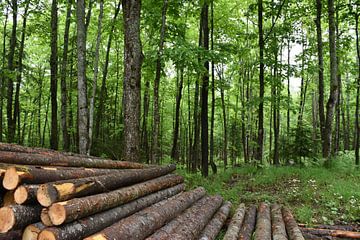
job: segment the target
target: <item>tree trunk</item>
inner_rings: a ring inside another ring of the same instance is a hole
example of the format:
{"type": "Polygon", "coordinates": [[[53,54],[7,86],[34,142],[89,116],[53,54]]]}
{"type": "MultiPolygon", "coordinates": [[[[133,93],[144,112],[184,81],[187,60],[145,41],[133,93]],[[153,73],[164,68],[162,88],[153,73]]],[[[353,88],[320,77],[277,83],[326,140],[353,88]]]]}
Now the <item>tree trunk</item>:
{"type": "Polygon", "coordinates": [[[237,240],[239,236],[240,231],[243,221],[244,223],[245,210],[246,210],[244,204],[240,204],[233,215],[231,220],[227,229],[227,231],[224,237],[224,240],[237,240]]]}
{"type": "Polygon", "coordinates": [[[223,119],[224,137],[223,155],[224,168],[226,169],[227,167],[227,147],[228,143],[227,130],[227,122],[226,109],[224,95],[224,89],[223,85],[220,90],[221,96],[222,111],[223,119]]]}
{"type": "Polygon", "coordinates": [[[146,196],[133,201],[94,215],[76,221],[68,224],[57,227],[53,227],[45,229],[39,236],[39,240],[53,239],[56,240],[73,240],[82,239],[88,236],[96,233],[100,231],[114,223],[126,217],[167,198],[171,197],[177,194],[185,189],[185,184],[180,184],[175,186],[146,196]]]}
{"type": "Polygon", "coordinates": [[[27,205],[29,206],[21,205],[13,205],[5,207],[4,207],[0,209],[0,233],[4,233],[8,232],[12,230],[16,230],[21,229],[32,223],[38,222],[40,219],[40,215],[42,207],[37,205],[27,205]]]}
{"type": "Polygon", "coordinates": [[[87,238],[84,240],[94,240],[99,238],[104,239],[118,240],[122,239],[127,240],[137,240],[144,239],[156,230],[163,226],[167,222],[174,218],[194,203],[205,195],[205,191],[202,187],[197,189],[187,192],[181,194],[160,202],[134,214],[129,217],[122,220],[87,238]]]}
{"type": "Polygon", "coordinates": [[[173,136],[173,144],[171,154],[171,158],[177,162],[178,162],[179,158],[178,140],[179,134],[180,116],[180,112],[182,93],[183,85],[184,71],[183,66],[180,70],[180,81],[178,86],[178,90],[176,98],[175,117],[175,124],[173,136]]]}
{"type": "Polygon", "coordinates": [[[222,206],[215,214],[213,217],[205,227],[202,231],[201,236],[200,234],[199,240],[215,240],[226,221],[230,213],[231,206],[232,206],[231,202],[227,201],[222,206]]]}
{"type": "MultiPolygon", "coordinates": [[[[8,142],[13,142],[14,140],[16,123],[13,118],[13,77],[8,75],[7,80],[7,113],[8,133],[7,138],[8,142]]],[[[9,72],[9,73],[13,73],[15,69],[14,61],[15,51],[17,40],[16,36],[17,26],[17,13],[18,9],[17,0],[13,0],[11,1],[12,9],[12,13],[13,17],[12,22],[12,28],[10,42],[8,58],[8,64],[7,68],[9,72]]]]}
{"type": "Polygon", "coordinates": [[[257,240],[270,240],[272,239],[271,228],[271,223],[270,208],[268,205],[264,203],[260,203],[258,210],[256,228],[254,235],[254,239],[257,240]]]}
{"type": "Polygon", "coordinates": [[[140,96],[141,74],[141,67],[143,60],[142,49],[140,37],[140,18],[141,0],[122,0],[123,15],[124,21],[124,85],[123,96],[124,126],[124,142],[123,158],[135,162],[140,160],[140,96]]]}
{"type": "Polygon", "coordinates": [[[57,0],[52,0],[51,15],[51,53],[50,57],[51,77],[51,84],[50,88],[51,96],[51,126],[50,147],[53,149],[58,149],[58,130],[57,121],[58,123],[57,114],[57,80],[58,62],[57,57],[58,59],[57,48],[58,27],[57,4],[57,0]]]}
{"type": "Polygon", "coordinates": [[[257,150],[256,159],[262,163],[263,151],[263,147],[264,131],[263,124],[264,112],[263,108],[264,108],[263,104],[264,96],[264,83],[265,85],[264,78],[264,47],[265,49],[264,42],[263,21],[263,0],[259,0],[257,1],[258,5],[258,14],[259,48],[259,52],[260,56],[259,63],[260,61],[259,84],[260,88],[259,92],[259,96],[260,100],[258,111],[258,129],[257,150]]]}
{"type": "MultiPolygon", "coordinates": [[[[287,102],[287,136],[290,136],[290,105],[291,101],[290,84],[290,79],[291,75],[290,68],[291,70],[290,61],[291,52],[290,47],[290,36],[289,34],[287,41],[287,99],[288,97],[287,102]]],[[[320,1],[322,0],[318,0],[320,1]]]]}
{"type": "MultiPolygon", "coordinates": [[[[203,74],[202,82],[201,95],[201,156],[202,176],[207,177],[208,175],[208,94],[209,72],[209,63],[208,59],[205,59],[204,66],[206,70],[203,74]]],[[[202,17],[203,45],[205,51],[209,51],[209,37],[208,14],[208,5],[205,1],[202,8],[202,12],[201,17],[202,17]]]]}
{"type": "Polygon", "coordinates": [[[37,198],[40,204],[45,207],[48,207],[54,203],[80,197],[102,193],[106,191],[114,190],[122,187],[141,182],[156,178],[170,173],[176,169],[176,165],[167,165],[169,166],[149,169],[128,171],[124,172],[110,172],[106,175],[66,180],[52,183],[49,183],[41,185],[37,193],[37,198]]]}
{"type": "Polygon", "coordinates": [[[329,35],[330,57],[330,93],[326,108],[325,136],[324,143],[323,157],[327,159],[326,162],[326,166],[331,164],[331,155],[332,133],[332,125],[334,114],[336,104],[338,100],[338,92],[337,69],[337,60],[336,51],[335,28],[335,24],[334,15],[335,11],[334,6],[334,0],[328,0],[328,7],[329,29],[329,35]]]}
{"type": "Polygon", "coordinates": [[[358,73],[357,81],[356,96],[356,105],[355,124],[356,133],[355,146],[355,163],[358,168],[360,165],[359,146],[360,148],[360,130],[359,117],[360,99],[359,94],[360,96],[360,55],[359,36],[359,14],[355,14],[356,32],[356,41],[357,53],[358,73]]]}
{"type": "Polygon", "coordinates": [[[317,43],[318,65],[318,86],[319,100],[318,98],[319,112],[320,128],[321,136],[323,153],[324,153],[325,129],[325,122],[324,101],[324,73],[323,52],[322,32],[321,25],[322,4],[322,0],[316,0],[316,2],[317,16],[315,21],[316,25],[317,39],[317,43]]]}
{"type": "Polygon", "coordinates": [[[255,228],[257,211],[257,207],[255,205],[251,205],[253,206],[248,207],[246,211],[245,217],[243,222],[244,222],[241,228],[238,240],[251,240],[251,237],[255,228]]]}
{"type": "Polygon", "coordinates": [[[206,196],[201,199],[195,203],[181,214],[161,228],[159,229],[153,234],[146,239],[149,240],[165,240],[169,239],[188,240],[193,240],[197,239],[203,229],[211,219],[214,213],[218,210],[221,205],[223,201],[222,197],[218,195],[214,196],[206,196]]]}
{"type": "Polygon", "coordinates": [[[272,232],[272,239],[275,240],[288,240],[285,224],[282,215],[281,206],[276,204],[273,204],[271,207],[271,212],[272,232]]]}
{"type": "Polygon", "coordinates": [[[75,220],[95,214],[131,201],[135,199],[160,190],[166,188],[174,186],[183,182],[183,178],[175,175],[166,175],[158,178],[113,191],[81,198],[77,198],[67,201],[53,204],[49,209],[49,215],[51,220],[54,225],[62,225],[60,224],[71,222],[75,220]]]}
{"type": "Polygon", "coordinates": [[[283,207],[282,210],[283,219],[285,223],[286,228],[288,235],[291,240],[305,240],[301,233],[300,229],[299,228],[289,209],[283,207]]]}
{"type": "Polygon", "coordinates": [[[69,31],[71,22],[72,2],[71,0],[68,0],[67,6],[65,26],[64,35],[63,52],[61,68],[61,77],[60,81],[61,87],[61,122],[63,142],[63,148],[65,151],[69,151],[70,147],[70,136],[68,131],[67,118],[67,86],[66,82],[67,72],[68,52],[69,38],[69,31]]]}

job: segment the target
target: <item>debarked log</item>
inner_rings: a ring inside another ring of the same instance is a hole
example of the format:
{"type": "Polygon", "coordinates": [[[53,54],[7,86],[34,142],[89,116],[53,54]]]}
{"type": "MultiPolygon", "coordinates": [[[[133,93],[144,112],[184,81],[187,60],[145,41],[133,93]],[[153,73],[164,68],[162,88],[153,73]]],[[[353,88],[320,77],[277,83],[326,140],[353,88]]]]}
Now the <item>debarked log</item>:
{"type": "Polygon", "coordinates": [[[151,234],[162,226],[167,222],[175,217],[205,195],[205,191],[204,188],[197,188],[197,189],[187,192],[182,193],[169,199],[160,202],[142,210],[128,217],[123,219],[118,222],[91,236],[84,239],[86,240],[139,240],[143,239],[151,234]]]}
{"type": "Polygon", "coordinates": [[[70,222],[112,208],[131,201],[138,198],[165,188],[171,187],[181,183],[184,181],[183,177],[171,174],[164,176],[141,183],[136,184],[131,186],[118,189],[110,192],[79,198],[72,199],[68,201],[56,203],[49,208],[49,215],[51,220],[54,225],[59,225],[70,222]]]}

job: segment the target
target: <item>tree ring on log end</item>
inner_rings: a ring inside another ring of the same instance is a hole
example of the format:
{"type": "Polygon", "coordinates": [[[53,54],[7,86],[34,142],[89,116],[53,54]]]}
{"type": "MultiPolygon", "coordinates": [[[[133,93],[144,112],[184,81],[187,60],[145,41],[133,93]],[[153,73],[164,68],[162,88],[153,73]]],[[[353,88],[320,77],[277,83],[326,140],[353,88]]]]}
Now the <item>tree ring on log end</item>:
{"type": "Polygon", "coordinates": [[[7,169],[4,175],[3,184],[4,188],[8,190],[13,190],[17,187],[20,182],[20,178],[17,172],[15,167],[11,167],[7,169]]]}
{"type": "Polygon", "coordinates": [[[46,230],[41,231],[41,233],[39,235],[37,239],[42,240],[57,240],[57,239],[54,233],[45,229],[46,230]]]}
{"type": "Polygon", "coordinates": [[[60,204],[56,203],[57,204],[53,204],[49,209],[48,212],[51,222],[55,225],[60,225],[65,222],[66,218],[66,211],[64,206],[60,204]]]}
{"type": "Polygon", "coordinates": [[[24,231],[22,236],[22,240],[37,240],[38,238],[38,236],[41,230],[35,226],[34,225],[30,225],[26,227],[24,231]]]}
{"type": "Polygon", "coordinates": [[[15,216],[11,208],[9,207],[4,207],[0,209],[0,233],[5,233],[12,229],[16,222],[15,216]]]}
{"type": "Polygon", "coordinates": [[[50,207],[51,205],[55,200],[58,193],[56,190],[56,189],[50,187],[50,188],[45,184],[44,184],[39,187],[39,188],[36,195],[38,201],[42,206],[46,207],[50,207]]]}
{"type": "Polygon", "coordinates": [[[23,186],[20,186],[15,190],[14,195],[14,199],[16,203],[21,205],[22,204],[28,199],[28,193],[27,189],[23,186]]]}

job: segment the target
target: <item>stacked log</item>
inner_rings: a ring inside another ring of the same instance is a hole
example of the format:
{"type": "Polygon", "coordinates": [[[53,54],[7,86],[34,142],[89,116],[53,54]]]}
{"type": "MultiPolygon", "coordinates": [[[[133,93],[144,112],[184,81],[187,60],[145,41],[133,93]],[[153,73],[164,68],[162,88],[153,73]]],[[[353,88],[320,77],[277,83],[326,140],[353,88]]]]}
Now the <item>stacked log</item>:
{"type": "MultiPolygon", "coordinates": [[[[65,153],[39,148],[31,148],[10,144],[0,143],[0,178],[1,182],[0,195],[1,202],[0,215],[0,239],[45,240],[113,239],[156,239],[157,234],[163,235],[164,229],[176,239],[215,239],[230,213],[231,202],[223,203],[221,196],[208,196],[202,187],[186,192],[183,177],[171,173],[176,169],[175,165],[153,166],[136,163],[99,158],[70,153],[65,153]]],[[[160,239],[169,239],[167,236],[160,239]]]]}

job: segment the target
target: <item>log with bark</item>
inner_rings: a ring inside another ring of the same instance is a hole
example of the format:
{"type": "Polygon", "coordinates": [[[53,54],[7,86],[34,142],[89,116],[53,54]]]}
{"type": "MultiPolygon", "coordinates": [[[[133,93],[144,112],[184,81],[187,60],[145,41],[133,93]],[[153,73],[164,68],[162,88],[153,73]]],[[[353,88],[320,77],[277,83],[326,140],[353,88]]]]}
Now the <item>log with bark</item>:
{"type": "Polygon", "coordinates": [[[239,240],[250,240],[254,231],[256,222],[257,211],[257,207],[254,205],[252,205],[247,208],[243,224],[240,231],[239,236],[239,240]]]}
{"type": "Polygon", "coordinates": [[[86,168],[78,168],[56,167],[34,166],[16,165],[7,168],[6,172],[4,173],[3,186],[9,190],[13,190],[22,183],[33,184],[38,184],[57,181],[70,179],[83,178],[92,176],[96,176],[126,171],[125,170],[115,169],[108,169],[86,168]]]}
{"type": "Polygon", "coordinates": [[[54,225],[59,225],[66,223],[115,207],[151,193],[158,191],[162,189],[174,186],[183,182],[184,181],[183,177],[171,174],[164,176],[141,183],[109,192],[80,198],[76,198],[68,201],[56,203],[49,208],[49,214],[51,221],[54,225]]]}
{"type": "Polygon", "coordinates": [[[22,231],[20,230],[15,230],[17,231],[12,231],[5,233],[0,233],[0,240],[21,240],[22,238],[22,231]]]}
{"type": "Polygon", "coordinates": [[[282,215],[282,208],[281,206],[277,204],[273,204],[272,206],[271,204],[271,214],[272,230],[272,234],[273,240],[288,240],[285,224],[282,215]]]}
{"type": "Polygon", "coordinates": [[[25,227],[30,224],[40,221],[40,219],[41,207],[37,205],[9,205],[11,206],[4,207],[0,209],[0,233],[5,233],[12,230],[17,230],[25,227]]]}
{"type": "Polygon", "coordinates": [[[265,203],[260,203],[258,209],[257,217],[256,228],[254,235],[254,239],[257,240],[270,240],[272,239],[271,232],[271,224],[270,207],[265,203]]]}
{"type": "Polygon", "coordinates": [[[4,207],[9,206],[15,204],[14,195],[14,191],[7,191],[6,193],[5,191],[5,195],[4,193],[2,204],[3,204],[2,206],[4,207]]]}
{"type": "Polygon", "coordinates": [[[360,239],[360,232],[351,231],[341,230],[328,229],[312,228],[300,228],[302,233],[303,232],[310,233],[310,234],[323,237],[326,236],[336,237],[341,238],[356,239],[360,239]]]}
{"type": "Polygon", "coordinates": [[[22,240],[37,240],[38,238],[39,233],[44,229],[46,228],[46,226],[40,222],[36,222],[38,223],[31,224],[27,226],[24,230],[22,237],[22,240]]]}
{"type": "Polygon", "coordinates": [[[299,223],[298,222],[298,226],[301,228],[310,228],[325,229],[340,230],[349,231],[360,232],[360,225],[332,225],[322,224],[314,225],[310,225],[299,223]]]}
{"type": "Polygon", "coordinates": [[[137,212],[144,208],[170,197],[171,197],[179,193],[185,189],[185,184],[180,184],[173,187],[163,190],[157,192],[135,200],[126,204],[108,210],[74,222],[57,227],[53,227],[47,228],[41,232],[38,239],[41,240],[73,240],[82,239],[103,229],[120,220],[121,219],[137,212]]]}
{"type": "Polygon", "coordinates": [[[39,187],[39,185],[21,185],[16,189],[14,193],[14,197],[15,203],[20,204],[32,204],[36,203],[36,194],[39,187]]]}
{"type": "Polygon", "coordinates": [[[229,215],[232,204],[228,201],[224,203],[211,220],[206,226],[203,230],[199,238],[199,240],[215,240],[217,236],[224,224],[229,215]]]}
{"type": "Polygon", "coordinates": [[[113,190],[121,187],[151,179],[165,175],[175,170],[176,166],[174,164],[156,168],[136,170],[134,171],[124,172],[85,178],[68,180],[45,184],[41,185],[37,193],[37,199],[40,204],[45,207],[49,207],[52,203],[68,200],[77,197],[86,196],[113,190]]]}
{"type": "Polygon", "coordinates": [[[51,220],[48,212],[48,208],[43,208],[41,212],[40,218],[42,223],[46,226],[49,226],[47,227],[53,226],[53,224],[51,220]]]}
{"type": "Polygon", "coordinates": [[[223,201],[222,197],[217,195],[218,196],[206,196],[201,199],[195,203],[181,214],[151,235],[147,240],[165,240],[169,239],[186,240],[194,240],[198,238],[202,230],[207,224],[211,219],[214,214],[219,208],[223,201]]]}
{"type": "Polygon", "coordinates": [[[239,205],[234,214],[231,220],[225,235],[224,238],[224,240],[236,240],[238,239],[240,230],[244,219],[245,213],[245,203],[244,205],[243,203],[239,205]]]}
{"type": "Polygon", "coordinates": [[[175,217],[205,195],[205,191],[202,187],[197,189],[187,192],[181,194],[153,205],[138,212],[120,221],[89,237],[85,238],[85,240],[107,240],[105,239],[118,240],[122,239],[127,240],[138,240],[143,239],[148,236],[161,227],[167,222],[175,217]]]}
{"type": "Polygon", "coordinates": [[[286,228],[289,239],[294,240],[304,240],[304,238],[291,212],[288,208],[284,207],[283,206],[282,211],[283,219],[285,223],[286,228]]]}
{"type": "Polygon", "coordinates": [[[127,168],[136,169],[145,168],[149,166],[142,164],[133,162],[121,161],[115,161],[107,159],[103,159],[87,157],[71,156],[60,154],[47,154],[49,155],[35,153],[31,154],[19,152],[15,152],[1,151],[0,158],[0,162],[5,163],[16,164],[50,166],[56,166],[79,167],[93,168],[122,169],[127,168]]]}

